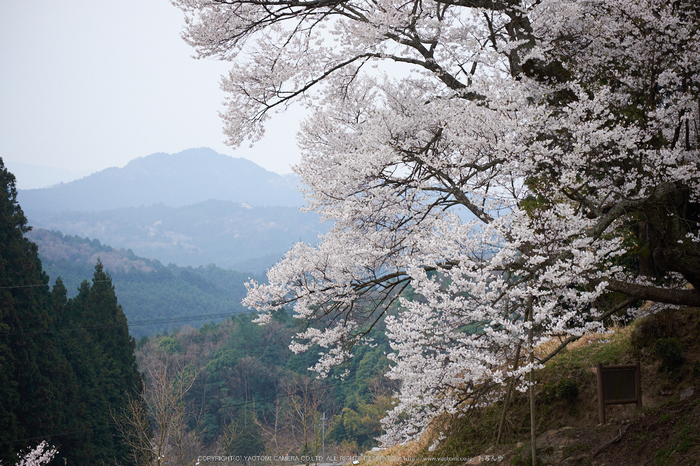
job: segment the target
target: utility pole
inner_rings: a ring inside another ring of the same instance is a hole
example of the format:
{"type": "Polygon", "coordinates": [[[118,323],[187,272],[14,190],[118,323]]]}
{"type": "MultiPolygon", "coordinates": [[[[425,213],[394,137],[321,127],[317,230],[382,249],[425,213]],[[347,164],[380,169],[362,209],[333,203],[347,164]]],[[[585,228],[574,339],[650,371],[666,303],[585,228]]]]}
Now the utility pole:
{"type": "Polygon", "coordinates": [[[325,424],[326,414],[324,410],[322,418],[322,454],[324,457],[325,459],[325,424]]]}
{"type": "Polygon", "coordinates": [[[531,295],[528,299],[527,309],[528,313],[528,320],[530,324],[528,337],[530,370],[529,375],[530,380],[529,389],[531,426],[531,446],[532,466],[537,466],[536,443],[536,411],[534,387],[534,358],[533,335],[534,320],[533,313],[533,298],[531,295]]]}

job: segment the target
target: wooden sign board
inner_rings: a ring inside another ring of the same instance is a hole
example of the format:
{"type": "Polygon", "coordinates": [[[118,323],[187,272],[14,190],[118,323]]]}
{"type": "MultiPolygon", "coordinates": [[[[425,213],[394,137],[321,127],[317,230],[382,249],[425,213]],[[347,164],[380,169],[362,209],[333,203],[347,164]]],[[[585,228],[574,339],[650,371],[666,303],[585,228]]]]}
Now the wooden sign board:
{"type": "Polygon", "coordinates": [[[638,407],[642,407],[641,376],[640,362],[635,364],[625,365],[614,365],[604,366],[601,364],[597,364],[598,397],[599,415],[601,424],[605,424],[605,406],[615,404],[626,404],[635,403],[638,407]]]}

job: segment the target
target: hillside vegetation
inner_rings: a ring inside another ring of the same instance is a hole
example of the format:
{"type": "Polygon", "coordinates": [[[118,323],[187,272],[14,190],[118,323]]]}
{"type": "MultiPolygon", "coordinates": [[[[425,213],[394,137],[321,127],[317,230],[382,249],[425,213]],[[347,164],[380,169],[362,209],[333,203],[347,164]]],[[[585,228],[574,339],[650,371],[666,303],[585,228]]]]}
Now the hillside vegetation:
{"type": "Polygon", "coordinates": [[[269,325],[261,326],[253,322],[255,314],[240,314],[220,323],[142,338],[137,345],[139,368],[147,375],[144,398],[151,408],[154,439],[165,439],[160,449],[171,455],[183,440],[188,440],[185,457],[192,459],[212,451],[235,456],[267,455],[296,457],[326,455],[355,455],[376,445],[375,438],[381,434],[380,420],[391,404],[390,395],[395,388],[394,384],[383,376],[389,365],[385,354],[390,351],[383,321],[370,332],[376,343],[354,347],[352,359],[327,380],[317,380],[306,370],[316,362],[314,353],[295,354],[288,348],[294,334],[300,330],[300,322],[285,312],[277,312],[269,325]],[[161,387],[169,387],[185,377],[189,377],[187,387],[174,402],[159,410],[161,387]],[[178,417],[172,407],[179,404],[185,415],[178,417]],[[181,428],[168,427],[175,421],[181,428]],[[342,380],[337,376],[347,370],[342,380]]]}
{"type": "MultiPolygon", "coordinates": [[[[684,308],[649,316],[627,327],[618,327],[613,334],[604,334],[583,338],[565,350],[536,372],[537,451],[539,464],[584,465],[694,465],[700,462],[700,342],[700,309],[684,308]],[[641,360],[642,374],[643,408],[638,411],[634,405],[606,406],[607,425],[599,425],[595,365],[632,363],[641,360]]],[[[503,404],[504,390],[500,388],[491,392],[490,399],[494,402],[488,406],[472,406],[461,416],[443,416],[432,424],[428,433],[417,442],[368,453],[363,464],[408,465],[425,464],[426,459],[442,459],[439,464],[501,464],[530,465],[530,415],[527,394],[517,392],[506,413],[501,444],[495,445],[503,404]]]]}
{"type": "Polygon", "coordinates": [[[227,270],[211,265],[204,267],[179,267],[174,265],[164,266],[158,261],[137,256],[130,250],[116,249],[102,244],[97,240],[91,240],[35,228],[26,236],[38,245],[40,258],[44,269],[52,281],[60,276],[67,289],[69,297],[75,296],[82,281],[91,275],[98,258],[111,275],[121,305],[128,320],[131,334],[136,338],[185,326],[200,326],[208,322],[219,322],[231,315],[247,311],[240,303],[245,293],[244,283],[250,278],[262,279],[256,275],[227,270]]]}

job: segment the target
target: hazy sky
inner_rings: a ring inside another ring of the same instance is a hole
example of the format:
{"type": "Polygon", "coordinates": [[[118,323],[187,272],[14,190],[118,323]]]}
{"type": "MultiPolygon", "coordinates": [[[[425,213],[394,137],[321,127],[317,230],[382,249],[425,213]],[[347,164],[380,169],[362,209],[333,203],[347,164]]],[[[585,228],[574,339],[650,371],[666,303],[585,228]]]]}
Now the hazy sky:
{"type": "Polygon", "coordinates": [[[130,160],[157,152],[175,153],[188,148],[206,146],[228,155],[247,158],[273,172],[290,173],[289,165],[299,160],[294,138],[298,116],[289,115],[268,128],[267,138],[252,148],[231,149],[223,143],[222,123],[218,116],[225,95],[219,88],[219,77],[227,71],[228,63],[191,59],[193,51],[180,37],[182,14],[166,0],[42,0],[26,1],[0,0],[0,155],[10,170],[17,166],[19,187],[38,187],[47,168],[26,166],[50,166],[56,176],[70,177],[69,171],[86,174],[112,166],[124,166],[130,160]]]}

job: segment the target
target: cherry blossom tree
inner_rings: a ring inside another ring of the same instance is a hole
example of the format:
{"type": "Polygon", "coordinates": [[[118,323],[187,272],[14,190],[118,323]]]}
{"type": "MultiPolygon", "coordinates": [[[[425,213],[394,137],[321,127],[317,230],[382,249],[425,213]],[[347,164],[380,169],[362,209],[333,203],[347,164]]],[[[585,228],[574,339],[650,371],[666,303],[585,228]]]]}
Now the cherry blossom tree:
{"type": "Polygon", "coordinates": [[[700,13],[694,0],[373,0],[174,0],[187,17],[184,37],[200,56],[230,60],[233,66],[221,85],[229,93],[223,118],[230,145],[261,139],[269,115],[297,103],[310,112],[299,137],[304,159],[296,169],[306,186],[307,207],[334,224],[316,247],[298,243],[268,274],[268,284],[251,283],[245,303],[264,313],[293,304],[295,314],[311,323],[292,348],[300,352],[316,344],[324,350],[315,369],[325,376],[378,321],[385,317],[395,352],[389,376],[401,382],[398,403],[385,420],[386,444],[417,437],[437,414],[458,412],[465,402],[490,402],[482,387],[515,379],[525,388],[524,375],[545,361],[533,358],[519,362],[520,351],[559,337],[562,345],[589,332],[604,330],[606,318],[643,299],[664,305],[700,305],[700,203],[700,13]],[[395,302],[400,304],[398,313],[386,313],[395,302]]]}
{"type": "Polygon", "coordinates": [[[42,466],[48,464],[58,452],[56,448],[50,445],[44,440],[35,447],[25,452],[20,452],[18,455],[18,459],[17,466],[42,466]]]}

